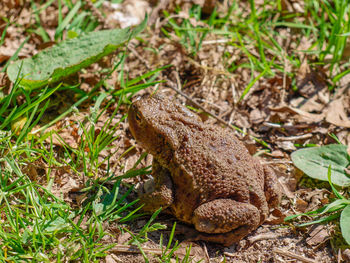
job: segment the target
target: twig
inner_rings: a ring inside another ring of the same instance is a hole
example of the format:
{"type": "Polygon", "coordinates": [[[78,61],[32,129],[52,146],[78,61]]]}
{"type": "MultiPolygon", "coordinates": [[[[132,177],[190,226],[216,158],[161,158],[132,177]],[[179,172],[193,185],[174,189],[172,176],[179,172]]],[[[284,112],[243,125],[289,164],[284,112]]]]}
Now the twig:
{"type": "Polygon", "coordinates": [[[205,243],[203,241],[203,249],[205,254],[206,260],[207,258],[207,262],[210,262],[210,259],[207,248],[205,243]]]}
{"type": "Polygon", "coordinates": [[[191,58],[187,56],[186,59],[187,60],[192,64],[207,71],[211,71],[217,74],[221,74],[226,76],[233,80],[233,74],[232,74],[228,72],[223,70],[219,70],[213,67],[204,66],[198,63],[198,62],[191,58]]]}
{"type": "Polygon", "coordinates": [[[216,40],[211,40],[203,41],[202,44],[203,45],[222,44],[229,42],[232,42],[232,39],[218,39],[216,40]]]}
{"type": "MultiPolygon", "coordinates": [[[[135,245],[116,245],[116,246],[109,250],[109,252],[116,253],[123,253],[140,254],[141,252],[139,247],[135,245]]],[[[163,250],[159,248],[142,248],[142,250],[144,253],[156,255],[160,255],[164,254],[164,250],[163,250]]],[[[184,254],[188,252],[181,253],[183,252],[176,250],[174,253],[175,256],[182,257],[186,255],[184,254]]],[[[190,255],[191,257],[195,256],[195,254],[191,249],[189,257],[190,255]]]]}
{"type": "Polygon", "coordinates": [[[152,69],[151,68],[147,60],[146,60],[130,45],[127,46],[127,47],[141,62],[145,65],[148,70],[152,69]]]}
{"type": "Polygon", "coordinates": [[[303,262],[310,263],[315,263],[317,262],[309,258],[307,258],[303,256],[293,253],[292,252],[277,248],[276,248],[272,250],[274,251],[272,252],[285,256],[299,260],[303,262]]]}
{"type": "Polygon", "coordinates": [[[304,139],[311,138],[313,135],[310,133],[306,134],[296,136],[284,137],[280,137],[276,138],[276,140],[281,141],[295,141],[300,139],[304,139]]]}
{"type": "Polygon", "coordinates": [[[285,164],[290,164],[294,163],[292,161],[284,160],[275,160],[271,161],[265,161],[260,163],[268,165],[285,164]]]}
{"type": "MultiPolygon", "coordinates": [[[[110,250],[110,252],[117,253],[128,253],[137,254],[141,253],[139,247],[138,247],[134,245],[118,245],[116,246],[110,250]]],[[[146,253],[151,253],[156,255],[160,255],[162,254],[162,250],[157,248],[142,248],[142,250],[146,253]]]]}
{"type": "Polygon", "coordinates": [[[265,234],[261,234],[248,238],[249,243],[251,244],[258,241],[263,240],[270,239],[274,239],[278,236],[276,234],[272,233],[263,233],[265,234]]]}
{"type": "MultiPolygon", "coordinates": [[[[217,116],[213,113],[207,110],[202,106],[198,103],[196,102],[186,94],[177,88],[172,85],[170,85],[171,90],[172,89],[179,94],[184,97],[188,100],[194,105],[198,108],[202,110],[204,112],[208,114],[222,124],[226,126],[235,131],[235,129],[225,121],[219,117],[217,116]]],[[[178,72],[174,73],[177,75],[176,78],[179,79],[178,72]]],[[[179,85],[179,83],[176,84],[179,85]]],[[[177,82],[179,82],[178,80],[177,82]]]]}

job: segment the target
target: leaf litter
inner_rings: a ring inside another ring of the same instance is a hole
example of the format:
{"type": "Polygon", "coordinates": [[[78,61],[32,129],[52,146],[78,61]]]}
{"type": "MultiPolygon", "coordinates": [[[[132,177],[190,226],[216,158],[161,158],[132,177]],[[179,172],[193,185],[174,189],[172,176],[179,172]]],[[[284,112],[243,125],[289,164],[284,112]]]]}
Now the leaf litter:
{"type": "MultiPolygon", "coordinates": [[[[125,1],[117,7],[121,14],[139,19],[141,9],[145,11],[155,8],[151,17],[154,21],[154,29],[145,36],[146,41],[141,42],[136,39],[129,42],[130,51],[125,66],[131,79],[157,67],[171,64],[174,66],[161,72],[159,79],[167,79],[166,83],[156,88],[170,96],[177,96],[172,87],[178,87],[194,101],[224,120],[241,128],[248,136],[236,133],[248,145],[256,145],[252,147],[253,155],[263,149],[253,141],[251,136],[264,139],[272,153],[263,153],[262,158],[266,163],[278,161],[274,166],[287,198],[282,199],[279,216],[309,211],[319,207],[331,197],[330,191],[314,189],[319,185],[301,176],[298,170],[291,165],[290,153],[296,149],[295,144],[303,145],[312,144],[324,145],[336,142],[327,134],[334,133],[344,145],[350,146],[350,138],[346,129],[349,125],[350,94],[345,81],[336,92],[329,92],[327,82],[328,70],[310,68],[307,62],[308,55],[302,54],[299,59],[303,62],[298,69],[286,62],[285,68],[295,70],[298,90],[294,91],[290,87],[293,79],[278,72],[271,78],[260,78],[240,102],[241,94],[252,78],[249,68],[239,67],[234,73],[227,71],[227,65],[245,63],[249,61],[242,50],[233,47],[217,35],[208,33],[195,58],[191,57],[188,50],[179,43],[179,37],[172,33],[170,38],[164,38],[161,29],[168,20],[163,17],[163,10],[173,13],[175,6],[171,1],[138,1],[125,1]],[[134,9],[127,6],[138,2],[140,8],[133,14],[134,9]],[[231,57],[225,61],[221,55],[227,51],[231,57]]],[[[326,228],[294,229],[265,224],[239,243],[229,248],[223,248],[210,243],[206,245],[211,262],[221,262],[224,254],[227,262],[284,262],[292,257],[282,251],[289,251],[306,259],[311,259],[315,262],[332,262],[342,260],[342,255],[332,249],[329,241],[337,226],[331,223],[326,228]],[[257,235],[262,238],[254,240],[257,235]]],[[[118,151],[111,158],[110,163],[116,175],[121,175],[133,166],[142,152],[131,137],[126,123],[121,123],[118,132],[122,136],[110,145],[118,151]],[[123,168],[117,169],[121,163],[119,156],[132,145],[137,147],[123,157],[123,168]]],[[[80,118],[75,114],[68,115],[51,128],[71,147],[75,148],[81,143],[78,123],[89,114],[88,105],[81,105],[80,118]]],[[[84,181],[68,167],[60,167],[52,170],[55,179],[53,190],[59,197],[63,194],[65,201],[73,204],[73,199],[69,194],[83,187],[84,181]]],[[[23,29],[10,26],[7,31],[4,45],[0,49],[1,67],[13,55],[24,40],[26,35],[23,29]]],[[[20,11],[19,1],[5,1],[1,2],[3,15],[22,23],[24,27],[29,25],[28,15],[29,5],[24,5],[20,11]]],[[[114,57],[109,55],[106,59],[88,68],[87,71],[74,76],[79,79],[85,74],[85,79],[89,79],[84,85],[86,90],[91,89],[104,76],[101,72],[103,63],[109,63],[114,57]]],[[[282,46],[291,49],[306,50],[310,45],[304,36],[300,44],[296,47],[297,32],[281,28],[285,38],[277,37],[276,41],[282,46]]],[[[57,26],[57,6],[54,5],[45,10],[40,17],[51,41],[54,41],[54,30],[57,26]]],[[[19,52],[19,58],[29,57],[38,52],[43,39],[33,37],[19,52]]],[[[114,259],[108,258],[108,262],[140,262],[141,256],[118,253],[114,259]]],[[[283,9],[293,12],[304,10],[303,3],[296,1],[281,1],[283,9]]],[[[113,21],[122,26],[125,19],[116,14],[111,6],[104,6],[107,13],[106,21],[113,21]]],[[[36,178],[45,175],[45,171],[38,168],[43,165],[39,163],[29,167],[28,174],[36,178]]],[[[177,17],[178,21],[190,18],[186,9],[187,1],[176,1],[184,3],[183,10],[177,17]]],[[[55,137],[55,155],[59,156],[64,143],[55,137]]],[[[150,241],[145,244],[151,248],[156,246],[160,236],[154,233],[150,241]]],[[[111,112],[104,112],[96,128],[101,128],[106,120],[111,116],[111,112]]],[[[215,1],[218,11],[225,11],[227,1],[215,1]]],[[[147,157],[136,167],[145,167],[151,163],[151,158],[147,157]]],[[[243,10],[249,10],[248,3],[240,1],[238,6],[243,10]]],[[[126,110],[123,106],[115,118],[119,119],[126,110]]],[[[52,111],[44,116],[51,120],[56,114],[52,111]]],[[[253,46],[246,45],[249,51],[259,55],[253,46]]],[[[117,80],[117,73],[113,80],[107,80],[113,87],[117,80]]],[[[136,178],[126,180],[130,183],[136,183],[141,179],[136,178]]],[[[162,215],[159,220],[169,222],[169,217],[162,215]]],[[[186,105],[192,102],[178,96],[186,105]]],[[[57,110],[64,111],[63,104],[58,104],[57,110]]],[[[108,156],[114,150],[108,150],[102,156],[108,156]]],[[[1,20],[0,31],[4,30],[5,24],[1,20]]],[[[214,118],[207,118],[206,122],[215,122],[214,118]]],[[[103,169],[98,176],[104,177],[103,169]]],[[[8,82],[4,82],[3,87],[8,87],[8,82]]],[[[345,249],[343,259],[348,256],[345,249]]],[[[0,92],[8,92],[0,87],[0,92]]],[[[203,243],[199,243],[201,248],[205,247],[203,243]]],[[[114,233],[110,225],[109,230],[114,233]]]]}

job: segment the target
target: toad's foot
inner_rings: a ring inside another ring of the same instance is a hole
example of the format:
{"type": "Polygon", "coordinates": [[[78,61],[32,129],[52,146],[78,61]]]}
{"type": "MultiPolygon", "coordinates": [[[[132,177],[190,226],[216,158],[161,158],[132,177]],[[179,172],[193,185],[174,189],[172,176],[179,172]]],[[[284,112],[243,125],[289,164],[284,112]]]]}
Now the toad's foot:
{"type": "Polygon", "coordinates": [[[142,207],[143,211],[152,212],[156,211],[157,209],[161,207],[164,209],[170,206],[173,202],[173,186],[169,171],[161,166],[155,159],[153,162],[153,169],[152,173],[155,179],[155,188],[152,192],[146,193],[140,195],[140,203],[145,206],[142,207]]]}
{"type": "Polygon", "coordinates": [[[202,232],[198,238],[196,238],[218,243],[222,243],[228,245],[238,241],[259,226],[260,222],[260,213],[258,208],[248,203],[237,202],[231,199],[217,199],[210,202],[202,204],[194,212],[193,222],[197,231],[202,232]]]}

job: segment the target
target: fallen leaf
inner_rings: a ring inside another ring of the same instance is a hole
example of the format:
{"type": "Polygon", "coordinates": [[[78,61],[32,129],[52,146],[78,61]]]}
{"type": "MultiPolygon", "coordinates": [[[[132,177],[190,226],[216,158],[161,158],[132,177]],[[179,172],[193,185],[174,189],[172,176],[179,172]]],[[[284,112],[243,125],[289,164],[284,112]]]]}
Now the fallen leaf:
{"type": "Polygon", "coordinates": [[[342,254],[343,258],[345,261],[343,262],[350,262],[350,248],[349,250],[348,248],[344,250],[342,254]]]}
{"type": "Polygon", "coordinates": [[[117,243],[119,244],[123,244],[131,238],[131,234],[128,232],[124,232],[123,234],[119,235],[117,243]]]}
{"type": "Polygon", "coordinates": [[[296,108],[286,105],[283,106],[279,107],[272,107],[268,108],[272,111],[281,112],[287,112],[299,115],[300,119],[299,121],[300,121],[319,122],[323,120],[325,116],[324,116],[325,114],[323,113],[319,114],[315,114],[307,112],[304,111],[297,108],[296,108]]]}
{"type": "Polygon", "coordinates": [[[275,142],[278,147],[286,151],[294,151],[298,148],[295,147],[293,142],[291,141],[277,141],[275,142]]]}
{"type": "Polygon", "coordinates": [[[326,117],[326,121],[333,124],[337,126],[343,127],[350,128],[350,122],[349,118],[346,113],[344,106],[345,104],[343,98],[341,98],[335,100],[331,102],[330,103],[325,111],[326,117]]]}
{"type": "Polygon", "coordinates": [[[3,54],[0,53],[0,64],[4,62],[5,61],[7,61],[10,57],[10,56],[3,54]]]}
{"type": "Polygon", "coordinates": [[[113,255],[107,255],[105,259],[105,262],[108,263],[115,263],[122,262],[121,260],[117,258],[116,260],[113,258],[117,256],[113,255]]]}
{"type": "Polygon", "coordinates": [[[308,203],[305,201],[301,199],[297,199],[296,202],[296,204],[295,204],[298,211],[299,211],[303,213],[305,212],[308,206],[308,203]]]}
{"type": "Polygon", "coordinates": [[[306,243],[310,246],[317,246],[325,242],[329,239],[330,239],[330,236],[327,229],[325,225],[318,225],[309,233],[309,237],[306,239],[306,243]]]}

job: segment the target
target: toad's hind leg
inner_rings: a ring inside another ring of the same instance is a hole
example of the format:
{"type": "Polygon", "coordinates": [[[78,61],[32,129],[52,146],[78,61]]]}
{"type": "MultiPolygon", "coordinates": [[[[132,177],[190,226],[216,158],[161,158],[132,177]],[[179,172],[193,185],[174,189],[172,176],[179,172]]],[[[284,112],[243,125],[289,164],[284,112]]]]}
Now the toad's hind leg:
{"type": "Polygon", "coordinates": [[[196,239],[201,239],[213,242],[229,245],[240,240],[260,225],[260,213],[258,208],[248,203],[244,203],[229,199],[217,199],[200,205],[194,212],[193,223],[197,231],[201,232],[196,239]]]}
{"type": "Polygon", "coordinates": [[[173,202],[173,184],[171,178],[170,171],[160,165],[158,161],[154,159],[152,167],[152,174],[154,178],[155,187],[153,191],[145,193],[140,196],[140,203],[144,205],[142,208],[144,211],[153,212],[157,210],[157,209],[161,207],[164,209],[170,206],[173,202]]]}

